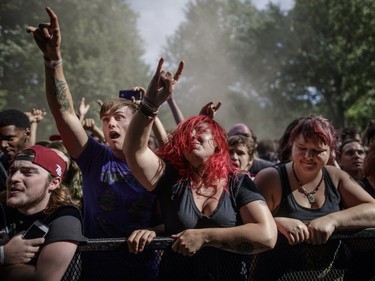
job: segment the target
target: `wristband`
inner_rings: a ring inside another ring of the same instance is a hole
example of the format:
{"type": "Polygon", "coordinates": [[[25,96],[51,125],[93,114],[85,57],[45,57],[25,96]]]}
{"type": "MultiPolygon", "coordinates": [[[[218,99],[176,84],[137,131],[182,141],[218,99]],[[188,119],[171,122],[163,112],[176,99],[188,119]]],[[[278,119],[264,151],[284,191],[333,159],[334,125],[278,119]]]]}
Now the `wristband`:
{"type": "Polygon", "coordinates": [[[147,99],[146,95],[143,99],[143,102],[150,107],[155,108],[153,109],[158,109],[158,106],[157,106],[148,99],[147,99]]]}
{"type": "Polygon", "coordinates": [[[154,119],[156,118],[159,111],[159,108],[152,107],[147,104],[143,99],[138,106],[138,108],[139,112],[143,114],[143,115],[149,119],[154,119]]]}
{"type": "Polygon", "coordinates": [[[48,60],[45,58],[44,59],[45,66],[47,66],[49,68],[55,69],[57,66],[62,65],[62,61],[63,63],[62,59],[56,61],[48,60]]]}

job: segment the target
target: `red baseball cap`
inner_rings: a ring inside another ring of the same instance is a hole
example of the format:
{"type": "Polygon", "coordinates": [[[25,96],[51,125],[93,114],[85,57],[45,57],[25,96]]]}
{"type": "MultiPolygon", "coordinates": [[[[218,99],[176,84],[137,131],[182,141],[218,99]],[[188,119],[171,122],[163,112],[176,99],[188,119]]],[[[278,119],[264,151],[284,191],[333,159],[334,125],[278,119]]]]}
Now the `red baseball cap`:
{"type": "Polygon", "coordinates": [[[23,160],[30,161],[35,164],[43,168],[53,175],[57,177],[61,177],[64,175],[66,168],[66,162],[54,151],[46,147],[39,145],[33,145],[22,150],[14,157],[13,162],[17,160],[23,160]],[[29,155],[26,151],[33,151],[33,155],[29,155]]]}

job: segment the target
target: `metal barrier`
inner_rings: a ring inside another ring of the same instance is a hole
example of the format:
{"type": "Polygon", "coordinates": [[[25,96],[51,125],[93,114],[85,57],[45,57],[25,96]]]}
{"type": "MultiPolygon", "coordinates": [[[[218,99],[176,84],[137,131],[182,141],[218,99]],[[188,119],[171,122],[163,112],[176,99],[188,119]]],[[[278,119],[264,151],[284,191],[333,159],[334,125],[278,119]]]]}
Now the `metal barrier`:
{"type": "MultiPolygon", "coordinates": [[[[275,249],[259,254],[249,256],[249,264],[247,280],[267,280],[271,281],[278,280],[336,280],[354,281],[365,280],[375,280],[375,229],[358,230],[335,232],[326,244],[317,246],[304,243],[291,246],[287,244],[285,238],[280,236],[275,249]]],[[[76,281],[91,280],[85,276],[85,261],[91,261],[97,268],[95,280],[112,281],[121,279],[110,277],[109,271],[101,270],[102,262],[97,261],[98,257],[107,256],[103,259],[113,263],[118,256],[133,256],[142,257],[142,254],[134,255],[127,251],[126,239],[90,239],[87,244],[80,246],[65,275],[62,280],[76,281]]],[[[173,239],[164,237],[157,237],[147,247],[147,251],[155,254],[153,269],[157,267],[164,250],[172,244],[173,239]]],[[[138,281],[131,273],[120,280],[138,281]]],[[[157,269],[153,277],[157,281],[157,269]]],[[[179,276],[174,276],[175,280],[179,280],[179,276]]],[[[229,261],[225,263],[231,266],[229,261]]],[[[225,281],[230,281],[226,277],[225,281]]]]}

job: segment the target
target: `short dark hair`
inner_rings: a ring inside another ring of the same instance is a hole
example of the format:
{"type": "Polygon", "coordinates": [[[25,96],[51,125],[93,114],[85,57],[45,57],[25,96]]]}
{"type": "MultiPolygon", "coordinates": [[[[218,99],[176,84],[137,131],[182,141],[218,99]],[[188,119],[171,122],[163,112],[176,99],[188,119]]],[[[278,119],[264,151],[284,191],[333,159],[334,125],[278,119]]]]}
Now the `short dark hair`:
{"type": "Polygon", "coordinates": [[[340,158],[341,157],[343,150],[344,147],[348,144],[355,142],[361,144],[359,140],[355,139],[347,139],[345,140],[340,144],[338,150],[340,158]]]}
{"type": "Polygon", "coordinates": [[[251,160],[255,158],[254,157],[256,150],[256,146],[257,148],[255,141],[251,138],[246,137],[242,135],[233,135],[229,137],[228,138],[228,144],[229,146],[240,145],[242,144],[243,145],[247,148],[247,152],[251,160]]]}
{"type": "Polygon", "coordinates": [[[26,129],[30,127],[29,119],[27,115],[23,112],[16,109],[8,109],[0,112],[0,128],[3,127],[13,125],[17,128],[26,129]]]}

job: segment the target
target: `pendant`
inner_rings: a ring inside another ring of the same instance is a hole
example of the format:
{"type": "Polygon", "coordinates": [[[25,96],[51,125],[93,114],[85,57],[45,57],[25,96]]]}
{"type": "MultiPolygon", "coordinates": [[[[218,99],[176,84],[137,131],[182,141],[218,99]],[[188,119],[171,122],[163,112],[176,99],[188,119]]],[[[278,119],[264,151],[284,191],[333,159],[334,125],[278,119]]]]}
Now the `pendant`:
{"type": "Polygon", "coordinates": [[[315,197],[311,194],[307,194],[306,196],[310,204],[313,204],[315,201],[315,197]]]}

